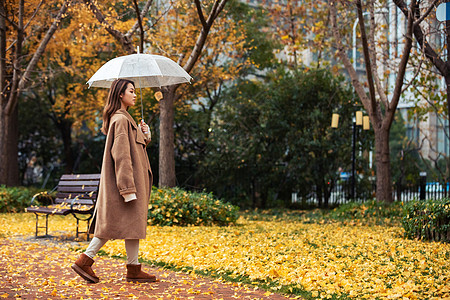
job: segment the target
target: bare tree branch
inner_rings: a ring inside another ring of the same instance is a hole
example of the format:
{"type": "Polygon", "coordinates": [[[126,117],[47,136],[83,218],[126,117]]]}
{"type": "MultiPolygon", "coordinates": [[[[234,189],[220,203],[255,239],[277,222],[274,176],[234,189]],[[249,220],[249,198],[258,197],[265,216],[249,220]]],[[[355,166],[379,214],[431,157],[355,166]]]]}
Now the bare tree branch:
{"type": "Polygon", "coordinates": [[[196,6],[198,15],[203,28],[207,27],[207,24],[202,10],[200,1],[198,0],[196,0],[194,1],[196,6]]]}
{"type": "Polygon", "coordinates": [[[18,88],[21,74],[21,69],[20,67],[22,59],[22,52],[24,33],[23,29],[24,9],[24,0],[19,0],[19,9],[18,22],[16,32],[17,30],[17,41],[15,49],[13,64],[13,71],[11,83],[11,93],[10,91],[8,102],[5,108],[5,114],[10,115],[15,107],[18,100],[19,90],[18,88]]]}
{"type": "Polygon", "coordinates": [[[428,9],[425,12],[421,17],[414,22],[413,26],[419,26],[422,21],[434,10],[437,3],[441,1],[439,0],[433,0],[429,5],[428,9]]]}
{"type": "Polygon", "coordinates": [[[140,47],[143,54],[144,48],[144,29],[142,23],[142,21],[137,0],[133,0],[135,8],[137,19],[138,25],[139,23],[140,33],[140,47]]]}
{"type": "Polygon", "coordinates": [[[407,25],[407,32],[405,36],[405,42],[401,59],[400,63],[398,68],[399,72],[397,76],[392,98],[390,104],[389,110],[392,112],[392,117],[394,114],[396,109],[401,95],[401,91],[406,71],[406,67],[408,62],[412,46],[412,36],[414,20],[414,14],[416,7],[416,0],[412,0],[410,6],[410,10],[408,14],[407,25]]]}
{"type": "MultiPolygon", "coordinates": [[[[431,101],[429,99],[428,95],[425,95],[423,91],[415,87],[414,87],[417,92],[421,95],[423,99],[425,99],[428,104],[432,107],[436,115],[438,115],[438,107],[431,101]]],[[[442,128],[445,128],[444,120],[441,118],[437,118],[437,120],[442,128]]],[[[449,137],[448,133],[449,132],[445,130],[443,131],[447,139],[449,137]]]]}
{"type": "Polygon", "coordinates": [[[189,73],[192,69],[199,57],[205,44],[207,36],[214,21],[218,15],[223,9],[228,0],[216,0],[206,22],[206,26],[203,26],[198,37],[194,47],[188,60],[184,66],[184,69],[189,73]]]}
{"type": "Polygon", "coordinates": [[[121,32],[117,30],[108,22],[103,14],[100,10],[95,4],[92,0],[83,0],[84,2],[94,15],[102,26],[120,43],[126,52],[130,54],[135,52],[135,50],[130,37],[131,36],[125,35],[121,32]]]}
{"type": "Polygon", "coordinates": [[[37,6],[34,11],[33,14],[26,25],[24,26],[24,30],[26,30],[29,25],[33,19],[34,19],[43,3],[44,3],[44,0],[41,0],[41,1],[37,6]]]}
{"type": "MultiPolygon", "coordinates": [[[[34,19],[38,12],[44,1],[45,0],[42,0],[37,6],[34,11],[32,16],[30,18],[28,22],[23,28],[24,32],[26,30],[31,23],[33,19],[34,19]]],[[[18,40],[14,40],[9,46],[6,50],[6,52],[13,48],[17,41],[18,40]]],[[[0,12],[0,16],[4,17],[6,20],[7,18],[4,14],[0,12]]],[[[25,42],[27,39],[28,38],[24,38],[23,42],[25,42]]],[[[17,27],[16,28],[17,30],[17,27]]]]}
{"type": "Polygon", "coordinates": [[[366,72],[367,79],[369,88],[370,106],[372,109],[377,107],[376,100],[374,84],[372,69],[372,66],[369,53],[370,53],[368,46],[369,45],[367,39],[365,27],[365,23],[362,6],[361,0],[356,0],[357,13],[359,20],[359,24],[363,49],[363,53],[365,58],[366,72]]]}
{"type": "MultiPolygon", "coordinates": [[[[428,59],[432,62],[439,71],[441,75],[445,76],[446,74],[450,74],[450,69],[447,63],[443,61],[427,41],[424,35],[422,28],[418,24],[413,27],[414,36],[419,44],[423,50],[423,52],[428,59]]],[[[408,9],[406,4],[404,0],[392,0],[396,5],[403,13],[408,18],[408,9]]],[[[437,0],[433,0],[433,4],[437,3],[437,0]]]]}
{"type": "Polygon", "coordinates": [[[0,17],[4,18],[7,21],[13,26],[15,30],[18,30],[19,26],[18,28],[18,24],[17,24],[8,18],[8,16],[4,15],[6,14],[0,13],[0,17]]]}
{"type": "Polygon", "coordinates": [[[8,103],[5,109],[6,114],[10,114],[14,110],[17,104],[18,100],[17,94],[24,90],[29,78],[30,74],[35,67],[38,61],[44,52],[46,47],[59,25],[68,8],[69,4],[71,4],[73,0],[66,0],[61,7],[55,19],[33,55],[18,83],[18,84],[12,86],[12,91],[10,95],[8,103]]]}
{"type": "Polygon", "coordinates": [[[210,13],[206,22],[207,23],[211,26],[213,21],[217,18],[220,12],[223,8],[225,4],[224,2],[223,6],[219,9],[221,2],[217,1],[215,1],[212,8],[210,13]]]}
{"type": "Polygon", "coordinates": [[[419,63],[419,65],[415,67],[416,70],[412,78],[404,87],[401,92],[402,95],[405,91],[406,91],[412,86],[414,81],[418,76],[422,68],[423,61],[421,60],[419,63]]]}
{"type": "MultiPolygon", "coordinates": [[[[139,17],[141,21],[142,20],[144,19],[153,3],[153,0],[148,0],[144,6],[143,10],[142,11],[138,17],[138,20],[133,26],[124,36],[131,37],[138,27],[141,27],[142,22],[143,21],[139,22],[139,17]]],[[[132,0],[136,3],[137,5],[136,0],[132,0]]],[[[142,26],[143,28],[143,25],[142,26]]]]}
{"type": "Polygon", "coordinates": [[[356,91],[360,99],[363,103],[363,106],[367,108],[370,107],[370,102],[364,89],[361,83],[358,79],[357,73],[347,55],[347,53],[342,44],[343,37],[341,35],[338,28],[337,21],[337,15],[336,2],[331,0],[330,7],[330,20],[333,36],[337,49],[338,55],[347,70],[352,81],[352,84],[356,91]]]}
{"type": "Polygon", "coordinates": [[[376,70],[378,70],[377,56],[375,38],[376,27],[375,20],[375,14],[373,2],[370,2],[369,6],[370,16],[369,38],[370,56],[371,61],[373,64],[375,72],[374,77],[375,86],[376,86],[380,100],[386,108],[389,105],[387,95],[386,97],[386,92],[381,83],[380,79],[376,70]]]}

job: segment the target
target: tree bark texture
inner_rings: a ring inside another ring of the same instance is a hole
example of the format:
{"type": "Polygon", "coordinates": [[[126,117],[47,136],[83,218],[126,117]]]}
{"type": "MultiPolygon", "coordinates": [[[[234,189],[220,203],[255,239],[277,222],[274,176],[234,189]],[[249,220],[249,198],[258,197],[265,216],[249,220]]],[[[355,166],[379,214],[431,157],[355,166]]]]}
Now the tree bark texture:
{"type": "Polygon", "coordinates": [[[175,187],[176,185],[175,160],[174,141],[174,116],[175,112],[174,110],[175,88],[167,88],[162,90],[164,97],[160,102],[160,130],[159,153],[159,187],[175,187]]]}
{"type": "Polygon", "coordinates": [[[377,201],[391,202],[393,201],[392,192],[392,183],[391,179],[390,158],[389,135],[390,130],[385,128],[381,128],[375,131],[375,145],[376,157],[375,155],[376,163],[376,197],[377,201]]]}
{"type": "Polygon", "coordinates": [[[0,174],[0,184],[4,184],[8,186],[15,186],[19,184],[18,149],[18,111],[17,106],[11,108],[8,105],[18,97],[17,87],[20,76],[20,69],[21,49],[21,44],[23,40],[23,15],[24,3],[23,0],[19,2],[19,14],[18,23],[15,27],[17,28],[17,41],[15,49],[13,66],[14,70],[12,76],[11,86],[8,86],[7,80],[6,63],[6,39],[7,27],[5,17],[1,16],[8,16],[4,1],[0,5],[0,47],[1,61],[0,65],[1,69],[0,84],[0,174]]]}
{"type": "Polygon", "coordinates": [[[0,109],[1,113],[0,124],[0,147],[0,184],[4,184],[7,186],[16,186],[20,184],[19,179],[18,156],[18,109],[17,106],[11,114],[7,115],[3,113],[4,107],[0,109]]]}

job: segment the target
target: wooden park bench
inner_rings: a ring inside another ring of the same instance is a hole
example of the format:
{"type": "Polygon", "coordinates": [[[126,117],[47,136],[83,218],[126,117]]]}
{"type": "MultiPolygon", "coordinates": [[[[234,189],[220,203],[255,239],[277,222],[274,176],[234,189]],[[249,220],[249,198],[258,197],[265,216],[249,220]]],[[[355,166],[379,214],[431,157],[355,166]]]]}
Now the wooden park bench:
{"type": "Polygon", "coordinates": [[[72,215],[77,219],[76,238],[81,233],[86,233],[89,241],[89,227],[95,208],[100,179],[100,174],[66,174],[61,176],[59,183],[51,192],[44,192],[34,195],[31,201],[31,206],[25,210],[36,215],[36,230],[35,237],[43,237],[48,236],[48,215],[72,215]],[[79,221],[87,221],[87,228],[86,232],[79,231],[79,221]],[[46,215],[45,226],[39,226],[39,215],[46,215]],[[38,230],[45,227],[45,236],[38,236],[38,230]],[[56,190],[55,198],[48,196],[56,190]],[[46,206],[41,203],[43,199],[47,199],[46,206]]]}

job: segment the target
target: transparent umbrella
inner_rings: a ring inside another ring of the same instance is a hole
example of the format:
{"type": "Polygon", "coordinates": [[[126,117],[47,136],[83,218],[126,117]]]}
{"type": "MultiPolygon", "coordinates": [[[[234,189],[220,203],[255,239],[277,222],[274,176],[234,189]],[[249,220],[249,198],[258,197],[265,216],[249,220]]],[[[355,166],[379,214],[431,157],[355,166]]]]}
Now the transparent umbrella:
{"type": "MultiPolygon", "coordinates": [[[[149,87],[160,87],[189,82],[192,78],[182,67],[172,60],[164,56],[148,54],[142,54],[138,53],[125,56],[118,57],[111,60],[106,63],[86,82],[91,87],[98,87],[109,88],[114,80],[121,78],[131,80],[135,82],[136,88],[149,87]]],[[[143,113],[142,92],[140,92],[141,96],[141,113],[143,118],[143,113]]]]}

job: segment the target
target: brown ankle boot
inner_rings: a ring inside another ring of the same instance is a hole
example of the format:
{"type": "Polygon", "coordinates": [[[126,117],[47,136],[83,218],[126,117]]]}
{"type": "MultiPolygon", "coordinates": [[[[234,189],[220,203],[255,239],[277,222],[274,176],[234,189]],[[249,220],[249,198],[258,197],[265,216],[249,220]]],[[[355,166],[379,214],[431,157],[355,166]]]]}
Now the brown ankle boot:
{"type": "Polygon", "coordinates": [[[96,276],[91,267],[94,262],[94,260],[85,254],[84,253],[80,255],[80,256],[72,266],[71,266],[74,271],[84,279],[89,282],[91,283],[95,283],[99,282],[99,278],[96,276]]]}
{"type": "Polygon", "coordinates": [[[141,270],[141,264],[135,265],[127,264],[127,271],[126,280],[129,282],[155,282],[156,280],[156,276],[152,275],[150,275],[142,271],[141,270]]]}

